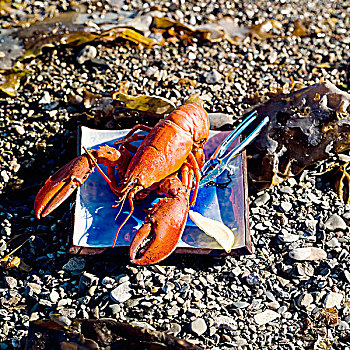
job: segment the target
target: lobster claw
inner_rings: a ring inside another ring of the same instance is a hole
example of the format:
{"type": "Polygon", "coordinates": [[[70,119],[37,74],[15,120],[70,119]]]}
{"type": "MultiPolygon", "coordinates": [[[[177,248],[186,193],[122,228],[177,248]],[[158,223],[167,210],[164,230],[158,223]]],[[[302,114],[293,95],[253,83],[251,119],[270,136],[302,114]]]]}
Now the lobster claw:
{"type": "Polygon", "coordinates": [[[168,197],[160,199],[151,210],[146,218],[144,223],[141,228],[137,231],[131,243],[129,253],[131,262],[138,265],[146,265],[158,263],[170,255],[175,249],[177,244],[181,237],[184,230],[189,210],[189,206],[187,197],[185,193],[181,192],[174,197],[168,197]]]}
{"type": "MultiPolygon", "coordinates": [[[[117,150],[107,145],[100,147],[96,150],[89,151],[89,153],[78,156],[61,168],[48,179],[38,193],[35,200],[34,207],[36,218],[44,217],[50,213],[72,194],[77,187],[81,186],[94,170],[96,164],[103,164],[109,167],[115,167],[120,160],[121,153],[117,150]]],[[[114,189],[111,179],[105,178],[110,184],[112,190],[114,189]]],[[[101,171],[98,166],[96,167],[101,171]]]]}
{"type": "Polygon", "coordinates": [[[38,193],[35,199],[34,208],[36,217],[38,218],[46,216],[59,206],[62,202],[70,196],[77,187],[81,186],[88,177],[94,168],[89,158],[85,155],[82,155],[77,157],[61,168],[48,179],[38,193]]]}

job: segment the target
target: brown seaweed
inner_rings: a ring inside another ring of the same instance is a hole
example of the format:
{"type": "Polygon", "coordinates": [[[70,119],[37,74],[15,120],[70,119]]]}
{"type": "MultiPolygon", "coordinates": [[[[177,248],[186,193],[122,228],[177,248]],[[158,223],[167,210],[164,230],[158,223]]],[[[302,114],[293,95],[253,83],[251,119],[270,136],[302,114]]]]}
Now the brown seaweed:
{"type": "Polygon", "coordinates": [[[29,332],[25,350],[46,349],[99,349],[103,348],[116,349],[125,349],[129,350],[133,349],[144,350],[177,349],[200,350],[201,348],[186,341],[163,332],[154,330],[139,326],[118,322],[112,319],[87,320],[81,319],[77,319],[72,321],[66,317],[58,315],[50,315],[51,320],[39,320],[30,323],[29,332]]]}
{"type": "Polygon", "coordinates": [[[270,118],[270,122],[263,130],[252,145],[247,149],[248,157],[248,172],[253,184],[260,189],[281,183],[287,178],[298,175],[303,169],[319,160],[326,159],[333,155],[346,150],[350,148],[350,95],[329,82],[322,82],[288,94],[281,94],[254,108],[262,119],[267,114],[270,118]]]}

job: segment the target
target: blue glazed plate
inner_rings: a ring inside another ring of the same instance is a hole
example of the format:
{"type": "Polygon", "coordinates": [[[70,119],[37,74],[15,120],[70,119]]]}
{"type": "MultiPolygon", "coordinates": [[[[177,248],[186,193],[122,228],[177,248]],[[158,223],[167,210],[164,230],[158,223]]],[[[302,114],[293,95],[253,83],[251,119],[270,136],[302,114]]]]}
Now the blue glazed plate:
{"type": "MultiPolygon", "coordinates": [[[[84,184],[78,189],[75,210],[74,221],[73,246],[96,248],[111,247],[118,227],[123,221],[130,210],[129,204],[125,203],[120,215],[114,220],[120,208],[115,208],[116,200],[108,185],[96,169],[84,184]]],[[[242,163],[242,155],[234,159],[230,170],[225,172],[218,178],[219,186],[210,185],[200,188],[195,206],[191,209],[209,218],[220,221],[233,230],[235,237],[234,249],[245,248],[247,243],[246,200],[244,186],[244,177],[242,163]]],[[[142,201],[141,205],[135,206],[134,213],[119,233],[116,247],[128,247],[134,235],[141,225],[146,215],[144,210],[160,199],[154,194],[152,194],[142,201]]],[[[183,235],[177,248],[222,249],[213,238],[208,236],[202,231],[188,218],[183,235]]],[[[91,149],[96,149],[100,146],[106,144],[112,146],[115,140],[123,138],[129,130],[98,130],[81,127],[81,145],[91,149]]],[[[217,132],[211,131],[209,139],[205,146],[206,159],[213,153],[216,148],[229,132],[217,132]]],[[[107,166],[100,167],[107,173],[107,166]]]]}

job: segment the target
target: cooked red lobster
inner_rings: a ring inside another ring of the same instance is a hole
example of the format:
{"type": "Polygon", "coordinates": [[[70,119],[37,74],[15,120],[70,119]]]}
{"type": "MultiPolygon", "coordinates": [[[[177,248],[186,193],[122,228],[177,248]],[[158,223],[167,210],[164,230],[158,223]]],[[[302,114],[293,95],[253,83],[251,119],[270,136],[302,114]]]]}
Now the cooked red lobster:
{"type": "Polygon", "coordinates": [[[106,145],[77,157],[59,170],[48,179],[40,190],[35,200],[35,213],[38,218],[46,216],[67,198],[77,187],[81,186],[93,171],[95,167],[102,173],[114,194],[119,198],[118,203],[122,206],[126,198],[129,202],[131,209],[129,214],[117,231],[112,246],[114,247],[121,228],[133,213],[134,205],[133,201],[143,199],[153,190],[166,196],[160,199],[149,212],[142,226],[136,233],[131,243],[129,253],[131,262],[140,265],[145,265],[158,263],[170,255],[175,249],[185,227],[189,209],[195,202],[200,178],[200,170],[204,164],[204,156],[203,147],[209,136],[209,122],[208,115],[202,107],[194,104],[187,104],[179,107],[164,119],[158,122],[154,128],[141,125],[136,126],[121,140],[115,143],[119,148],[113,148],[106,145]],[[104,175],[97,164],[103,164],[108,166],[108,176],[104,175]],[[135,134],[137,130],[149,131],[147,135],[135,134]],[[118,185],[115,175],[115,166],[121,181],[118,185]],[[195,186],[191,200],[189,198],[195,177],[195,186]],[[143,140],[138,148],[131,142],[143,140]]]}

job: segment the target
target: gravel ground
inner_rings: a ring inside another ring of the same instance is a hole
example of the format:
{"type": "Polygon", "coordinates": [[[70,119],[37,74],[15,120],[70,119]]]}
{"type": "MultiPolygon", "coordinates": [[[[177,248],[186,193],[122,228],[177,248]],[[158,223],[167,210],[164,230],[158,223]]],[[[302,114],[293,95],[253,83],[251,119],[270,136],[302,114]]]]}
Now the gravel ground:
{"type": "MultiPolygon", "coordinates": [[[[214,349],[242,348],[299,349],[350,349],[350,309],[349,234],[350,206],[343,203],[333,190],[331,180],[310,169],[278,186],[258,193],[252,191],[250,195],[250,224],[255,251],[253,255],[236,258],[172,258],[166,266],[139,267],[130,265],[125,257],[72,257],[67,253],[71,219],[69,209],[73,201],[68,201],[49,216],[39,221],[33,215],[33,201],[41,183],[74,155],[76,148],[77,111],[68,100],[69,92],[80,93],[83,89],[109,96],[123,79],[130,82],[130,94],[144,93],[166,97],[179,104],[190,94],[198,93],[204,98],[207,111],[240,115],[248,106],[247,99],[256,93],[260,95],[289,83],[291,77],[307,86],[325,78],[344,90],[349,90],[350,20],[349,2],[345,1],[248,1],[227,3],[223,1],[164,3],[155,4],[177,10],[186,23],[203,24],[223,15],[235,17],[238,25],[254,25],[268,19],[280,20],[286,34],[298,18],[305,19],[321,31],[308,37],[289,37],[260,40],[247,40],[236,46],[224,41],[216,43],[182,42],[149,49],[137,47],[97,44],[97,61],[80,63],[75,59],[81,49],[59,46],[30,61],[27,68],[30,72],[27,82],[19,88],[17,97],[0,96],[0,185],[1,193],[0,210],[1,228],[0,255],[6,255],[26,237],[37,236],[15,254],[31,267],[31,271],[15,268],[1,270],[0,287],[0,348],[23,347],[30,320],[47,318],[53,312],[73,318],[93,318],[112,317],[121,321],[150,326],[158,330],[165,330],[205,348],[214,349]],[[326,254],[320,261],[306,260],[305,251],[295,249],[309,246],[318,247],[312,254],[326,254]],[[180,85],[179,78],[187,78],[196,82],[196,87],[180,85]],[[332,321],[325,308],[332,309],[339,319],[332,321]],[[178,78],[170,84],[171,76],[178,78]]],[[[28,2],[27,13],[41,13],[48,4],[40,1],[28,2]]],[[[153,5],[134,0],[123,5],[125,9],[139,10],[153,5]]],[[[62,10],[69,8],[69,3],[59,2],[62,10]]],[[[128,123],[118,123],[116,127],[129,127],[128,123]]]]}

